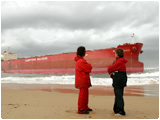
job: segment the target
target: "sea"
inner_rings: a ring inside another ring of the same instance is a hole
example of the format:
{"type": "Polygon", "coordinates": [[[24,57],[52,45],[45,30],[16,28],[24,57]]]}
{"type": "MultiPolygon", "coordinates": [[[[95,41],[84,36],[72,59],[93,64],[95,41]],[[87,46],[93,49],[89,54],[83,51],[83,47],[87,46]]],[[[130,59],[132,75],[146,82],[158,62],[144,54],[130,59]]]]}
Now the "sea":
{"type": "MultiPolygon", "coordinates": [[[[26,84],[75,84],[75,74],[29,74],[11,73],[5,73],[1,72],[1,83],[9,83],[26,84]]],[[[145,67],[144,72],[140,73],[127,73],[128,80],[127,83],[128,87],[130,85],[146,85],[155,84],[159,84],[159,68],[146,68],[145,67]]],[[[91,73],[90,76],[92,85],[98,86],[99,85],[111,86],[112,84],[112,80],[109,75],[108,73],[91,73]]]]}

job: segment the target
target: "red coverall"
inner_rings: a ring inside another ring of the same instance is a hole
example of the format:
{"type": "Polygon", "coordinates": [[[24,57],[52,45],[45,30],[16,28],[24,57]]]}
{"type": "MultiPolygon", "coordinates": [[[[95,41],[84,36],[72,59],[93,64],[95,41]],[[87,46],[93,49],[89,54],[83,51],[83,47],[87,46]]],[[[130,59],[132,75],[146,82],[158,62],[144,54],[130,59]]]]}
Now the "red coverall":
{"type": "Polygon", "coordinates": [[[87,63],[85,59],[84,61],[84,58],[79,55],[78,54],[76,58],[75,56],[76,65],[75,63],[75,87],[80,90],[79,91],[78,108],[78,113],[82,113],[89,109],[88,104],[88,88],[92,86],[91,85],[89,73],[91,72],[92,68],[91,64],[87,63]]]}

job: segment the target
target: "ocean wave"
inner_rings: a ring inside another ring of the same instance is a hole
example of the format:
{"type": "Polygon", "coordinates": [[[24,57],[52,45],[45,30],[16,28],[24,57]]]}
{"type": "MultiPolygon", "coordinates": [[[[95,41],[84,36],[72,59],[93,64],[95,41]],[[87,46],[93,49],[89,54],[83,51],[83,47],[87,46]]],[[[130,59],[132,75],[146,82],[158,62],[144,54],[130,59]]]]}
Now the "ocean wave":
{"type": "Polygon", "coordinates": [[[137,73],[133,74],[133,73],[127,76],[130,77],[159,77],[159,71],[155,71],[157,72],[145,73],[137,73]]]}
{"type": "MultiPolygon", "coordinates": [[[[75,76],[53,76],[49,77],[43,77],[45,78],[39,77],[41,78],[37,77],[32,78],[16,77],[10,77],[2,78],[1,81],[3,83],[11,83],[28,84],[75,84],[75,76]]],[[[159,84],[159,78],[136,78],[128,77],[128,80],[127,85],[137,85],[154,84],[159,84]]],[[[112,85],[112,79],[110,78],[93,78],[91,77],[92,86],[93,85],[112,85]]]]}
{"type": "MultiPolygon", "coordinates": [[[[19,73],[14,74],[6,73],[2,73],[1,83],[10,83],[27,84],[75,84],[75,75],[73,74],[17,74],[19,73]]],[[[133,73],[126,75],[128,76],[128,80],[127,85],[138,85],[155,84],[159,84],[159,69],[155,68],[151,69],[150,67],[149,69],[145,69],[143,73],[133,73]]],[[[103,74],[91,74],[91,79],[92,85],[112,85],[112,80],[107,73],[103,74]]]]}

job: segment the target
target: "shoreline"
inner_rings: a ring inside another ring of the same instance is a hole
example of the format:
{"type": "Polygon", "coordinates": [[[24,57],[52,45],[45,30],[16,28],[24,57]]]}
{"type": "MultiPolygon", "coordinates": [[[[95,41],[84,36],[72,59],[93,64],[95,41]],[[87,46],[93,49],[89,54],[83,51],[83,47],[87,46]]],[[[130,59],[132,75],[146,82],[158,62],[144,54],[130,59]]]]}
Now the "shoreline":
{"type": "MultiPolygon", "coordinates": [[[[1,83],[1,89],[8,89],[23,90],[40,91],[52,92],[65,93],[78,94],[79,90],[75,88],[73,84],[26,84],[8,83],[1,83]]],[[[154,84],[150,85],[132,85],[125,87],[124,92],[124,96],[137,96],[154,97],[159,97],[159,85],[157,84],[154,84]]],[[[89,88],[89,93],[90,95],[107,96],[114,96],[113,88],[112,86],[108,86],[96,85],[98,86],[93,86],[89,88]]]]}

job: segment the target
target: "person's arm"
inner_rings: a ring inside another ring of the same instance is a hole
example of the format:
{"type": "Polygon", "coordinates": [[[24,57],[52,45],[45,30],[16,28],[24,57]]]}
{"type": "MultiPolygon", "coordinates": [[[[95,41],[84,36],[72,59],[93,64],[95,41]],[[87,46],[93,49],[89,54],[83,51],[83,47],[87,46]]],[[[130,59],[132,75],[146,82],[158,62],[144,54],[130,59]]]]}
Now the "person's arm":
{"type": "Polygon", "coordinates": [[[115,71],[119,70],[120,66],[121,66],[121,62],[117,61],[115,61],[115,63],[109,66],[108,69],[109,74],[110,74],[115,71]]]}
{"type": "Polygon", "coordinates": [[[85,60],[81,60],[79,65],[77,67],[78,69],[83,71],[87,73],[90,73],[92,69],[92,68],[91,64],[87,63],[85,60]]]}

